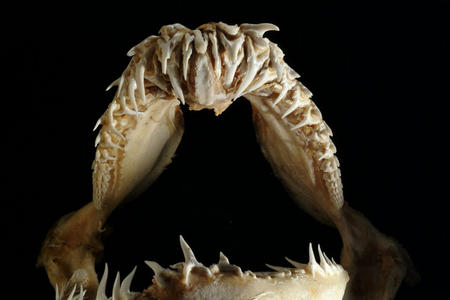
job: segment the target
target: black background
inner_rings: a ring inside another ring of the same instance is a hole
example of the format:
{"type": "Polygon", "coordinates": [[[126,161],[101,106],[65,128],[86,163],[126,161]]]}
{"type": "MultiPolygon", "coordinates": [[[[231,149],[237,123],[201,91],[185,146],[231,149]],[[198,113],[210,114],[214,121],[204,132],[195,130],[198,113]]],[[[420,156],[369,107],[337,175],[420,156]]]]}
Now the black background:
{"type": "MultiPolygon", "coordinates": [[[[33,267],[48,228],[62,215],[79,208],[91,199],[91,163],[95,152],[92,128],[113,97],[113,91],[105,92],[105,88],[121,74],[130,59],[124,54],[134,45],[166,24],[177,23],[193,28],[210,21],[221,21],[231,24],[270,22],[279,26],[280,31],[265,34],[285,52],[285,62],[303,76],[299,79],[312,91],[314,100],[333,131],[340,161],[346,202],[366,215],[379,230],[397,239],[409,252],[422,279],[415,287],[402,286],[396,299],[430,299],[447,289],[442,283],[448,276],[448,258],[449,226],[447,222],[448,182],[447,108],[449,79],[448,72],[450,8],[447,2],[357,4],[353,3],[313,4],[274,1],[270,4],[253,4],[243,8],[243,3],[219,2],[196,3],[176,1],[167,1],[159,4],[109,3],[104,7],[42,6],[5,9],[2,23],[4,78],[2,86],[4,169],[5,186],[2,201],[2,249],[8,268],[10,291],[19,291],[13,299],[54,299],[44,270],[33,267]]],[[[152,187],[133,202],[114,213],[110,220],[112,234],[105,239],[105,259],[97,267],[101,274],[105,260],[113,273],[120,269],[123,275],[138,264],[138,270],[132,289],[141,290],[151,282],[152,272],[144,265],[143,260],[155,260],[165,267],[183,259],[177,238],[181,233],[196,253],[198,260],[207,265],[217,262],[219,250],[245,270],[266,271],[264,264],[285,265],[284,256],[305,262],[308,242],[319,243],[329,256],[339,257],[341,242],[336,230],[318,223],[294,204],[275,177],[260,151],[254,135],[249,103],[242,97],[217,118],[212,111],[190,112],[184,106],[185,134],[173,162],[152,187]]]]}

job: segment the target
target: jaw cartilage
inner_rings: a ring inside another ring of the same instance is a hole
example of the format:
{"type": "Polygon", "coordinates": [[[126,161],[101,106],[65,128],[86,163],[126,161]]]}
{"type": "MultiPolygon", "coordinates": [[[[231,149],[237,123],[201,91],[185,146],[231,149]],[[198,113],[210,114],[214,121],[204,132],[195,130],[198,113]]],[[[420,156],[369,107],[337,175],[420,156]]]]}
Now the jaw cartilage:
{"type": "Polygon", "coordinates": [[[168,268],[163,267],[155,261],[144,261],[154,271],[153,284],[137,298],[137,293],[130,293],[129,289],[136,267],[120,284],[120,276],[118,272],[112,289],[112,297],[106,297],[106,284],[108,277],[108,268],[106,264],[95,300],[121,300],[144,299],[177,299],[178,295],[182,295],[182,299],[258,299],[265,295],[270,295],[279,299],[330,299],[330,293],[335,299],[342,298],[348,278],[347,272],[339,265],[327,260],[319,248],[320,264],[317,263],[313,252],[308,264],[302,264],[291,261],[294,267],[278,267],[267,265],[276,272],[260,272],[242,271],[240,267],[232,264],[224,254],[220,252],[218,263],[207,267],[196,259],[192,250],[180,235],[180,244],[184,257],[184,261],[173,265],[168,268]],[[323,294],[317,297],[316,294],[323,294]]]}
{"type": "Polygon", "coordinates": [[[93,200],[77,211],[62,218],[48,234],[41,251],[39,263],[45,266],[51,283],[56,288],[56,300],[117,300],[234,299],[328,299],[388,299],[395,294],[408,268],[408,255],[398,244],[378,231],[364,216],[349,207],[344,198],[336,147],[331,140],[332,132],[323,119],[320,110],[311,99],[312,93],[298,80],[299,74],[284,62],[284,54],[278,46],[263,36],[267,31],[278,30],[277,26],[265,23],[255,24],[230,25],[221,22],[204,24],[193,31],[180,24],[162,26],[159,36],[150,36],[128,51],[131,61],[120,77],[108,86],[107,90],[117,87],[114,98],[96,124],[94,130],[100,129],[95,141],[96,153],[92,166],[93,200]],[[251,103],[255,131],[263,153],[277,176],[301,208],[321,222],[337,226],[343,242],[341,266],[331,259],[318,247],[316,256],[311,243],[309,247],[309,262],[304,264],[285,258],[293,267],[267,266],[275,272],[243,272],[241,268],[231,263],[222,252],[219,256],[219,262],[208,267],[198,262],[187,242],[179,238],[185,261],[165,268],[154,261],[145,261],[154,272],[153,284],[142,292],[129,292],[135,269],[121,282],[119,273],[115,278],[111,298],[106,297],[107,265],[100,282],[95,271],[95,262],[103,247],[100,236],[107,219],[114,209],[126,200],[135,197],[153,183],[172,160],[184,132],[183,115],[180,107],[185,104],[192,110],[212,109],[218,116],[241,95],[251,103]],[[369,261],[372,273],[365,272],[369,261]]]}

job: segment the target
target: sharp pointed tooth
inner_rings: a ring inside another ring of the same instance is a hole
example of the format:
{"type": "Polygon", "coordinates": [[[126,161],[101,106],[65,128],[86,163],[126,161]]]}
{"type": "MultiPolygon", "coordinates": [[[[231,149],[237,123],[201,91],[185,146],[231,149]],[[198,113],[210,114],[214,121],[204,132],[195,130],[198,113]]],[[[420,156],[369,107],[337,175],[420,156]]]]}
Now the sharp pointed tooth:
{"type": "Polygon", "coordinates": [[[329,267],[331,268],[333,272],[337,271],[338,269],[334,264],[327,256],[325,253],[323,253],[327,263],[328,263],[329,267]]]}
{"type": "Polygon", "coordinates": [[[165,270],[163,267],[156,262],[154,261],[145,261],[146,264],[152,269],[156,276],[158,276],[161,272],[165,270]]]}
{"type": "Polygon", "coordinates": [[[77,299],[75,300],[83,300],[86,292],[86,290],[84,290],[82,284],[80,287],[80,292],[77,299]]]}
{"type": "Polygon", "coordinates": [[[301,269],[303,269],[308,265],[300,263],[290,259],[287,257],[285,257],[286,260],[296,268],[301,269]]]}
{"type": "Polygon", "coordinates": [[[312,246],[312,243],[309,243],[309,263],[307,264],[312,265],[317,264],[314,253],[312,246]]]}
{"type": "Polygon", "coordinates": [[[341,265],[335,262],[334,258],[330,259],[332,260],[332,262],[337,269],[338,270],[342,270],[343,268],[341,265]]]}
{"type": "Polygon", "coordinates": [[[324,257],[326,261],[328,264],[328,265],[332,266],[333,265],[331,261],[328,257],[324,251],[323,253],[324,257]]]}
{"type": "Polygon", "coordinates": [[[267,267],[275,271],[282,273],[286,272],[291,271],[291,269],[284,267],[278,266],[274,266],[269,264],[265,264],[267,267]]]}
{"type": "Polygon", "coordinates": [[[219,255],[220,256],[219,261],[218,265],[219,264],[230,264],[229,261],[229,260],[221,251],[219,255]]]}
{"type": "Polygon", "coordinates": [[[120,300],[120,273],[118,272],[115,279],[113,287],[112,298],[112,300],[120,300]]]}
{"type": "Polygon", "coordinates": [[[154,278],[156,281],[160,286],[164,286],[164,281],[160,279],[162,278],[160,276],[161,274],[165,269],[160,265],[156,262],[152,261],[145,261],[145,262],[153,271],[155,273],[154,278]]]}
{"type": "Polygon", "coordinates": [[[325,265],[326,263],[323,253],[321,249],[320,244],[318,244],[318,251],[320,262],[319,262],[321,266],[325,265]]]}
{"type": "Polygon", "coordinates": [[[106,263],[105,266],[104,272],[98,287],[96,296],[96,300],[107,300],[106,293],[106,286],[108,274],[108,267],[106,263]]]}
{"type": "Polygon", "coordinates": [[[136,271],[137,267],[134,267],[134,268],[130,274],[126,276],[121,285],[120,290],[120,295],[121,297],[126,299],[128,294],[130,294],[130,289],[131,283],[136,271]]]}
{"type": "Polygon", "coordinates": [[[118,85],[121,79],[122,78],[119,78],[115,80],[106,88],[106,91],[108,91],[113,87],[118,85]]]}
{"type": "Polygon", "coordinates": [[[317,263],[312,246],[311,242],[309,245],[309,261],[308,266],[313,277],[314,278],[317,272],[323,274],[323,270],[324,271],[321,266],[317,263]]]}
{"type": "Polygon", "coordinates": [[[192,250],[181,235],[180,236],[180,243],[183,253],[185,261],[186,264],[191,263],[189,264],[200,265],[196,259],[192,250]]]}
{"type": "Polygon", "coordinates": [[[325,253],[321,250],[320,244],[318,245],[318,249],[320,260],[320,265],[322,268],[326,273],[330,274],[334,273],[332,268],[330,264],[328,264],[325,253]]]}
{"type": "Polygon", "coordinates": [[[93,129],[93,131],[97,131],[96,130],[101,124],[102,120],[101,116],[97,121],[93,129]]]}
{"type": "Polygon", "coordinates": [[[73,296],[74,296],[77,286],[75,284],[74,287],[72,290],[72,291],[67,299],[68,300],[73,300],[73,296]]]}

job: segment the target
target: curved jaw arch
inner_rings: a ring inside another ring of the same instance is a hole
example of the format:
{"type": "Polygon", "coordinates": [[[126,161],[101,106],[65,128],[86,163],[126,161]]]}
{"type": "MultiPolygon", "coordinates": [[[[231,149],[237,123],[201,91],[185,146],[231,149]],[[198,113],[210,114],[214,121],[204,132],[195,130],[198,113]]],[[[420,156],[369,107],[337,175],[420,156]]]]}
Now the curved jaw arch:
{"type": "Polygon", "coordinates": [[[359,213],[350,208],[344,200],[336,149],[330,138],[332,133],[312,99],[312,94],[296,79],[300,76],[284,62],[282,49],[262,36],[266,31],[279,29],[271,24],[243,24],[239,26],[208,22],[193,31],[179,24],[164,26],[160,31],[160,36],[150,36],[127,52],[133,59],[120,77],[108,87],[117,86],[115,97],[96,125],[103,125],[96,140],[97,151],[93,166],[93,200],[79,210],[62,218],[49,233],[44,243],[39,260],[45,266],[51,283],[57,290],[57,299],[109,299],[105,293],[107,270],[99,283],[94,267],[96,258],[103,249],[100,236],[107,218],[115,208],[140,192],[153,182],[171,161],[183,134],[183,120],[179,104],[188,104],[192,110],[213,109],[218,115],[238,97],[243,96],[251,102],[256,132],[263,152],[277,176],[300,206],[319,221],[336,226],[343,240],[342,267],[331,260],[319,249],[320,264],[316,262],[311,249],[309,264],[302,264],[290,261],[294,268],[274,267],[275,273],[243,272],[222,254],[217,265],[206,267],[198,262],[187,244],[180,238],[185,261],[167,269],[154,262],[146,262],[155,272],[153,286],[141,293],[128,292],[131,275],[120,284],[120,277],[116,276],[111,299],[239,299],[239,294],[245,299],[291,299],[302,295],[308,299],[392,299],[409,267],[408,255],[398,244],[375,229],[372,224],[359,213]]]}

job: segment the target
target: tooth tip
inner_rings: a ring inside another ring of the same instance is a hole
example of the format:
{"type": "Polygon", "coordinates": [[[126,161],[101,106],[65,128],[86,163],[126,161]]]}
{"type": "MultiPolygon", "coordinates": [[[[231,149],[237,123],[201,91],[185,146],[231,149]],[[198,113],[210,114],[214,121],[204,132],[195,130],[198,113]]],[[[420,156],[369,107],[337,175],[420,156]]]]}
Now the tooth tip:
{"type": "Polygon", "coordinates": [[[124,278],[120,287],[120,296],[128,294],[130,292],[130,288],[132,280],[134,277],[135,273],[137,269],[137,266],[135,266],[131,272],[124,278]]]}
{"type": "Polygon", "coordinates": [[[105,264],[105,268],[97,290],[96,300],[103,300],[107,299],[106,294],[106,286],[108,274],[108,266],[106,262],[105,264]]]}
{"type": "Polygon", "coordinates": [[[316,263],[315,255],[313,249],[312,243],[310,241],[309,246],[309,263],[312,264],[316,263]]]}
{"type": "Polygon", "coordinates": [[[219,256],[219,264],[229,264],[229,259],[223,254],[224,253],[220,251],[219,256]]]}
{"type": "Polygon", "coordinates": [[[180,236],[180,243],[184,257],[185,261],[185,263],[192,263],[196,265],[198,265],[199,264],[195,257],[195,256],[191,248],[190,247],[181,235],[180,236]]]}
{"type": "Polygon", "coordinates": [[[152,270],[155,274],[156,275],[157,275],[163,271],[164,269],[163,267],[156,262],[154,261],[145,261],[145,262],[152,270]]]}

